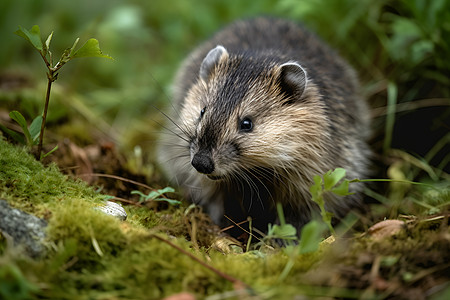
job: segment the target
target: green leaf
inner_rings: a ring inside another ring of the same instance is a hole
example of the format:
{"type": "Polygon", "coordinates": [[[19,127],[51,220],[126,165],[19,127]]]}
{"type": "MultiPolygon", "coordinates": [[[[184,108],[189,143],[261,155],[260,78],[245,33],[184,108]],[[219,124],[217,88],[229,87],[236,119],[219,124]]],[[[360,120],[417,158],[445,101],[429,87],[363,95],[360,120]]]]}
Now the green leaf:
{"type": "Polygon", "coordinates": [[[95,39],[91,38],[79,49],[75,52],[71,53],[70,58],[89,57],[102,57],[112,59],[112,57],[103,54],[101,50],[100,51],[99,42],[95,39]]]}
{"type": "Polygon", "coordinates": [[[46,56],[49,51],[50,45],[53,35],[53,30],[50,35],[47,38],[44,44],[43,45],[43,56],[46,56]]]}
{"type": "Polygon", "coordinates": [[[45,46],[46,46],[48,50],[50,46],[50,45],[53,35],[54,32],[52,31],[50,35],[48,37],[45,42],[45,46]]]}
{"type": "Polygon", "coordinates": [[[79,38],[77,38],[74,43],[72,47],[70,48],[70,52],[69,57],[72,57],[76,46],[77,46],[78,42],[79,42],[79,38]]]}
{"type": "Polygon", "coordinates": [[[27,124],[25,119],[21,113],[17,111],[13,111],[9,113],[9,116],[21,126],[19,127],[25,128],[23,127],[27,128],[27,124]]]}
{"type": "Polygon", "coordinates": [[[336,187],[332,188],[332,192],[337,195],[344,196],[353,194],[354,193],[350,193],[348,189],[349,189],[349,182],[348,180],[344,180],[341,184],[336,187]]]}
{"type": "Polygon", "coordinates": [[[28,146],[32,146],[32,139],[30,133],[28,129],[27,123],[25,119],[21,113],[17,111],[11,111],[9,115],[11,118],[12,119],[18,123],[22,129],[26,138],[26,141],[28,146]]]}
{"type": "Polygon", "coordinates": [[[41,38],[40,29],[38,25],[34,25],[29,32],[27,29],[20,27],[19,25],[19,30],[13,32],[17,35],[22,37],[30,42],[35,48],[41,52],[43,51],[43,44],[41,38]]]}
{"type": "Polygon", "coordinates": [[[319,195],[322,190],[322,179],[319,175],[315,175],[313,179],[315,184],[310,187],[310,192],[314,201],[316,201],[318,199],[319,195]]]}
{"type": "Polygon", "coordinates": [[[169,203],[171,205],[178,205],[182,203],[181,201],[172,199],[164,198],[157,198],[152,200],[157,201],[163,201],[169,203]]]}
{"type": "Polygon", "coordinates": [[[322,223],[316,220],[312,220],[303,227],[301,233],[301,239],[299,244],[300,250],[299,250],[301,254],[306,253],[314,252],[319,249],[319,245],[322,239],[322,234],[325,228],[325,224],[322,223]]]}
{"type": "Polygon", "coordinates": [[[167,188],[160,189],[157,191],[161,194],[160,195],[167,193],[173,193],[176,191],[171,187],[165,187],[167,188]]]}
{"type": "Polygon", "coordinates": [[[162,195],[166,193],[172,193],[176,191],[174,189],[170,187],[166,187],[166,188],[152,191],[147,195],[139,191],[132,191],[131,194],[136,194],[140,196],[139,202],[152,201],[165,201],[169,203],[170,204],[180,204],[181,202],[177,200],[170,199],[164,198],[158,198],[162,195]]]}
{"type": "Polygon", "coordinates": [[[16,132],[7,128],[4,126],[0,124],[0,129],[10,136],[16,141],[21,144],[26,145],[26,142],[23,135],[16,132]]]}
{"type": "Polygon", "coordinates": [[[140,200],[138,201],[145,201],[147,196],[147,195],[139,191],[135,190],[136,191],[131,191],[131,194],[136,194],[140,196],[140,200]]]}
{"type": "Polygon", "coordinates": [[[38,144],[37,143],[40,133],[41,127],[43,120],[42,116],[40,115],[33,120],[29,127],[29,129],[30,135],[34,144],[38,144]]]}
{"type": "Polygon", "coordinates": [[[324,189],[327,190],[331,190],[331,188],[337,184],[345,175],[346,174],[346,170],[342,168],[336,168],[335,170],[331,172],[329,171],[323,176],[324,182],[324,189]]]}
{"type": "Polygon", "coordinates": [[[283,225],[273,225],[271,232],[272,235],[277,238],[286,239],[292,240],[297,239],[297,231],[295,227],[290,224],[285,224],[283,225]]]}

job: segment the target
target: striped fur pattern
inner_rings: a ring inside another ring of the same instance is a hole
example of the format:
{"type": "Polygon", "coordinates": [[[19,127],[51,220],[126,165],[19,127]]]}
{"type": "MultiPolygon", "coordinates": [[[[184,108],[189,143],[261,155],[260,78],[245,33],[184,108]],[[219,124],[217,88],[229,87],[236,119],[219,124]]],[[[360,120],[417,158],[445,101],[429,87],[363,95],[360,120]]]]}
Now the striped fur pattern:
{"type": "MultiPolygon", "coordinates": [[[[266,18],[257,18],[231,24],[194,50],[184,62],[177,75],[174,86],[173,112],[170,116],[167,135],[161,139],[159,154],[160,161],[169,178],[183,188],[188,199],[203,206],[217,224],[226,225],[225,214],[238,223],[250,216],[254,219],[253,225],[265,232],[268,223],[278,222],[274,208],[276,202],[282,203],[287,221],[300,229],[319,209],[311,200],[309,190],[314,175],[339,167],[345,168],[349,178],[364,177],[368,176],[368,159],[370,152],[366,142],[369,132],[369,113],[365,102],[358,93],[358,83],[354,72],[338,55],[315,36],[301,26],[285,20],[266,18]]],[[[354,187],[354,195],[344,198],[327,195],[326,208],[339,218],[361,204],[360,185],[354,187]]]]}

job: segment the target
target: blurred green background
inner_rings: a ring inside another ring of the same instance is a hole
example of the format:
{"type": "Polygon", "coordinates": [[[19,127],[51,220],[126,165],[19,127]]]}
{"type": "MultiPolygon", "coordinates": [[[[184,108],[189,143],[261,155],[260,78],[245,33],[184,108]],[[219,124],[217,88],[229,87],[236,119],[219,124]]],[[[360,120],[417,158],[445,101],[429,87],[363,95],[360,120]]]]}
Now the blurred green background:
{"type": "Polygon", "coordinates": [[[0,107],[7,110],[20,109],[29,119],[41,113],[46,84],[45,67],[37,52],[23,39],[13,34],[19,25],[28,29],[37,23],[44,38],[54,30],[51,52],[57,57],[80,36],[80,43],[92,37],[98,39],[103,52],[112,56],[114,61],[94,58],[75,60],[63,68],[54,86],[49,113],[50,124],[61,124],[72,116],[80,123],[93,125],[108,135],[127,152],[139,143],[145,149],[153,147],[155,139],[155,122],[162,119],[155,107],[164,108],[170,98],[170,82],[182,59],[200,42],[226,24],[236,19],[258,15],[273,15],[303,22],[339,51],[359,72],[363,87],[362,91],[374,108],[374,122],[375,132],[373,143],[376,149],[403,148],[417,155],[425,157],[435,165],[444,168],[448,163],[450,72],[450,0],[400,0],[396,1],[378,0],[271,0],[249,1],[225,0],[208,1],[118,0],[99,1],[85,0],[74,1],[42,0],[1,0],[0,5],[0,107]],[[399,112],[390,118],[396,120],[390,128],[384,127],[387,114],[385,109],[388,85],[393,90],[399,112]]]}

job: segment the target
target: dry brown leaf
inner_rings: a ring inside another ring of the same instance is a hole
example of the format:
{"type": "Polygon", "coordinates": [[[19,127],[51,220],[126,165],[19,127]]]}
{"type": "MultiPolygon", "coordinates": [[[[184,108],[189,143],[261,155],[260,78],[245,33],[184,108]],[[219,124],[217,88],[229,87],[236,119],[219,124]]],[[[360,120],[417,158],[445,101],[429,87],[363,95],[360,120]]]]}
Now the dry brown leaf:
{"type": "Polygon", "coordinates": [[[381,239],[383,238],[392,236],[404,230],[404,225],[406,224],[402,221],[398,220],[386,220],[379,222],[369,228],[368,232],[373,238],[377,239],[381,239]]]}

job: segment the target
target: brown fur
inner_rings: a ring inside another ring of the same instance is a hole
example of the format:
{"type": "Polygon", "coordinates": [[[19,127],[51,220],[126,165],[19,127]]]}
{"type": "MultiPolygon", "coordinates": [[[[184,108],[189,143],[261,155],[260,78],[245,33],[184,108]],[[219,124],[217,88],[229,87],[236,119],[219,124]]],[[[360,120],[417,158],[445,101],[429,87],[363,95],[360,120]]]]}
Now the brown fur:
{"type": "MultiPolygon", "coordinates": [[[[287,221],[300,229],[319,208],[310,200],[309,188],[314,175],[339,167],[345,168],[349,178],[366,177],[369,152],[366,141],[369,130],[368,112],[365,101],[358,95],[358,84],[354,72],[338,55],[315,36],[302,27],[288,21],[266,18],[259,18],[248,21],[239,21],[222,30],[195,50],[185,61],[175,80],[174,101],[174,112],[171,116],[170,135],[160,143],[160,160],[168,175],[175,183],[183,187],[190,200],[205,207],[215,222],[224,226],[224,213],[237,222],[252,216],[255,225],[264,231],[268,223],[277,222],[273,204],[282,203],[287,221]],[[245,131],[241,121],[246,118],[254,124],[251,130],[245,131]],[[218,45],[223,45],[225,52],[219,46],[213,56],[208,53],[218,45]]],[[[361,203],[361,185],[354,187],[355,195],[345,198],[327,195],[326,208],[339,218],[361,203]]]]}

